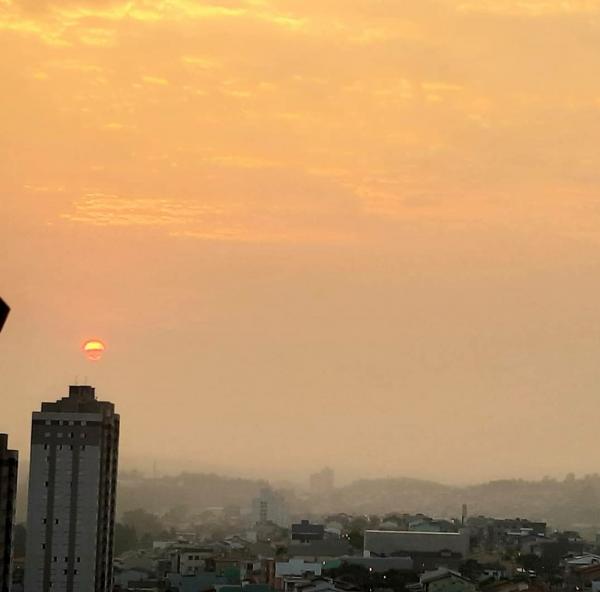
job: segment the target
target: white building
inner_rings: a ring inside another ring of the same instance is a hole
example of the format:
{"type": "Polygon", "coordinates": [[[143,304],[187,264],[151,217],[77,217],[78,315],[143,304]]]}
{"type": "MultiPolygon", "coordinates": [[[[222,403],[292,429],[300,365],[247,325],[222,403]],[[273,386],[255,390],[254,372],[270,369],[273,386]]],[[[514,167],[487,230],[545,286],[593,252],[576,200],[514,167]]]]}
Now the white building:
{"type": "Polygon", "coordinates": [[[275,578],[282,578],[288,576],[304,576],[308,574],[317,576],[321,576],[322,566],[322,562],[309,562],[302,559],[292,559],[282,562],[276,562],[275,569],[275,578]]]}
{"type": "Polygon", "coordinates": [[[112,589],[114,516],[115,512],[119,427],[119,416],[115,413],[113,403],[97,401],[92,386],[70,386],[69,396],[54,402],[42,403],[41,411],[33,413],[32,424],[25,575],[25,592],[108,592],[112,589]]]}
{"type": "Polygon", "coordinates": [[[282,495],[273,491],[269,488],[263,488],[258,496],[252,501],[252,519],[255,524],[264,524],[270,522],[282,527],[288,527],[290,522],[285,501],[282,495]]]}

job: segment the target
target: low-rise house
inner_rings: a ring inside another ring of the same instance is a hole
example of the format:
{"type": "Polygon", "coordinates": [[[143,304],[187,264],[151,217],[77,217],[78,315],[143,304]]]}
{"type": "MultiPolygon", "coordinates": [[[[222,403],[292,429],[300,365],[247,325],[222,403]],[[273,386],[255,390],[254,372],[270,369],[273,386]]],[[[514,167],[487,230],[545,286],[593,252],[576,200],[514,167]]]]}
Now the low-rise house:
{"type": "Polygon", "coordinates": [[[142,568],[122,569],[115,565],[113,576],[114,585],[119,586],[123,589],[126,589],[130,581],[139,581],[151,578],[153,574],[152,570],[147,570],[142,568]]]}
{"type": "Polygon", "coordinates": [[[272,583],[275,589],[287,591],[294,589],[298,582],[303,581],[312,576],[320,576],[322,572],[322,562],[309,562],[302,559],[291,559],[287,561],[279,561],[275,562],[274,579],[272,583]]]}
{"type": "Polygon", "coordinates": [[[220,577],[213,573],[204,573],[185,576],[173,573],[167,575],[166,580],[170,588],[177,590],[179,592],[207,592],[220,585],[227,585],[228,583],[225,577],[220,577]]]}
{"type": "Polygon", "coordinates": [[[588,565],[581,566],[571,566],[567,574],[567,578],[573,589],[585,589],[597,587],[600,585],[596,582],[600,582],[600,563],[596,562],[588,565]]]}
{"type": "Polygon", "coordinates": [[[369,558],[353,556],[345,556],[340,558],[340,562],[350,565],[358,565],[366,568],[375,573],[385,573],[391,570],[408,573],[414,571],[414,563],[411,557],[369,557],[369,558]]]}
{"type": "Polygon", "coordinates": [[[295,587],[295,592],[348,592],[359,591],[358,587],[342,582],[336,581],[330,578],[320,577],[316,577],[299,584],[295,587]]]}
{"type": "Polygon", "coordinates": [[[409,585],[408,589],[418,589],[423,592],[475,592],[477,588],[475,584],[470,580],[464,577],[458,572],[442,568],[435,570],[426,572],[420,576],[419,584],[415,585],[409,585]]]}
{"type": "Polygon", "coordinates": [[[325,540],[314,541],[306,543],[291,544],[287,550],[287,554],[290,558],[301,559],[308,561],[326,561],[335,558],[353,553],[353,547],[347,540],[343,539],[336,540],[334,539],[327,539],[325,540]]]}
{"type": "Polygon", "coordinates": [[[528,535],[521,537],[518,542],[519,552],[523,555],[533,554],[542,557],[544,545],[551,544],[555,541],[544,536],[529,534],[528,535]]]}
{"type": "Polygon", "coordinates": [[[582,567],[600,564],[600,555],[595,554],[591,553],[582,553],[584,554],[569,557],[565,559],[565,564],[568,570],[573,570],[582,567]]]}

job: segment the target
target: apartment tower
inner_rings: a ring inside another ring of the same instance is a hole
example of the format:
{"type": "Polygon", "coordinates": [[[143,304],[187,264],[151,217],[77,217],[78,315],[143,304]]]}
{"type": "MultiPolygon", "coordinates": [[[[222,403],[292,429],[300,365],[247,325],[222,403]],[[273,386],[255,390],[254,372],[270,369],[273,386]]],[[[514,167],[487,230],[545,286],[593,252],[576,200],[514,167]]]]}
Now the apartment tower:
{"type": "Polygon", "coordinates": [[[97,400],[92,386],[69,386],[69,396],[53,402],[42,402],[41,410],[33,413],[32,424],[25,575],[25,592],[110,592],[112,588],[112,571],[119,432],[119,418],[112,403],[97,400]]]}
{"type": "Polygon", "coordinates": [[[11,585],[11,564],[13,531],[17,483],[18,455],[16,451],[8,449],[8,435],[0,433],[0,592],[9,592],[11,585]]]}

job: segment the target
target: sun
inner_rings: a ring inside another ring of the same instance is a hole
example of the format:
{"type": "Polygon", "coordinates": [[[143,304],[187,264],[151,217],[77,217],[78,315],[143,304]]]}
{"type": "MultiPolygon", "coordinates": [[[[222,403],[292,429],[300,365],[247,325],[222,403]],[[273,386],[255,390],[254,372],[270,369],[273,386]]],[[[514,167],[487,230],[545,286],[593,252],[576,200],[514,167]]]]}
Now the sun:
{"type": "Polygon", "coordinates": [[[89,360],[95,362],[100,360],[106,348],[104,342],[98,339],[91,339],[85,341],[82,346],[82,350],[88,359],[89,360]]]}

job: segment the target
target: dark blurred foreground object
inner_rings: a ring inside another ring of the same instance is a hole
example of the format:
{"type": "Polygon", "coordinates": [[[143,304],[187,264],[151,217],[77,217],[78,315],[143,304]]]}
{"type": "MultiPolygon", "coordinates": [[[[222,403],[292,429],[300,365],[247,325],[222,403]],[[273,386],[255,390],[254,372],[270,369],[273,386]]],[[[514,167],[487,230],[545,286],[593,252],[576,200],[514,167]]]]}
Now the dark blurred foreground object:
{"type": "Polygon", "coordinates": [[[2,331],[2,329],[10,311],[10,307],[6,304],[2,298],[0,298],[0,331],[2,331]]]}

